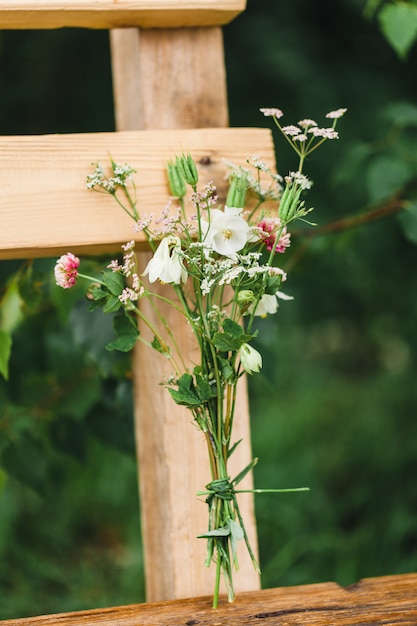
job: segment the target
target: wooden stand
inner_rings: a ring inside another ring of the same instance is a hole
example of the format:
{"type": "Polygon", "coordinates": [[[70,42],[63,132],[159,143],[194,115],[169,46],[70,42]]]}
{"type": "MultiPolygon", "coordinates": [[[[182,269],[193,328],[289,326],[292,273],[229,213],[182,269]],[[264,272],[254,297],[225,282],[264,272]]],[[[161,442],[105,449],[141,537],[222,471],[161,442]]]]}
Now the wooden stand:
{"type": "MultiPolygon", "coordinates": [[[[139,210],[163,210],[166,200],[165,163],[180,151],[190,152],[198,163],[202,179],[221,181],[224,169],[222,157],[244,165],[246,157],[256,154],[273,166],[274,156],[271,132],[257,129],[229,129],[222,41],[221,26],[245,8],[244,0],[45,0],[41,1],[0,0],[0,28],[55,28],[65,26],[81,26],[89,28],[117,28],[111,34],[116,123],[119,132],[87,135],[0,138],[0,186],[3,200],[0,212],[0,258],[21,258],[56,255],[68,251],[89,254],[118,250],[121,244],[133,238],[131,224],[110,200],[84,190],[85,176],[92,161],[107,162],[109,152],[114,159],[129,163],[138,170],[139,210]]],[[[2,622],[4,626],[47,625],[192,625],[275,624],[417,624],[417,576],[409,575],[367,580],[346,591],[333,583],[259,592],[259,579],[244,551],[240,557],[241,569],[236,578],[237,600],[232,606],[224,602],[216,612],[211,609],[212,571],[203,569],[204,543],[194,538],[206,528],[206,507],[193,496],[209,479],[205,450],[187,412],[174,404],[165,390],[156,384],[166,374],[162,358],[138,347],[134,357],[136,432],[138,455],[147,596],[149,604],[2,622]]],[[[234,457],[237,472],[251,460],[247,396],[242,386],[235,439],[244,439],[234,457]]],[[[185,358],[192,361],[194,348],[188,330],[173,310],[169,312],[169,325],[181,343],[185,358]]],[[[240,503],[251,542],[257,546],[252,495],[240,503]]],[[[144,268],[149,257],[139,237],[139,261],[144,268]]]]}

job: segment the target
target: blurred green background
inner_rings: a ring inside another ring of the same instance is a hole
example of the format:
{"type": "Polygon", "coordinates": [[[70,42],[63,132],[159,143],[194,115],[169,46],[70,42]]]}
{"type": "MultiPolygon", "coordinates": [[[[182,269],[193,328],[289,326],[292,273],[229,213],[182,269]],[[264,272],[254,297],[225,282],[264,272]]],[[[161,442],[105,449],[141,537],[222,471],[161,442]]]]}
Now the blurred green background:
{"type": "MultiPolygon", "coordinates": [[[[414,46],[401,61],[381,33],[376,19],[363,16],[364,0],[279,1],[249,0],[247,11],[224,29],[231,126],[269,126],[257,110],[265,105],[282,108],[287,124],[309,116],[321,123],[326,112],[344,106],[349,111],[338,126],[342,138],[323,147],[305,170],[316,181],[307,201],[315,207],[316,231],[295,233],[286,291],[296,298],[262,323],[259,344],[264,356],[263,374],[249,379],[254,454],[261,458],[255,472],[256,487],[310,486],[311,493],[256,496],[263,587],[335,580],[345,586],[361,578],[416,570],[417,541],[417,386],[416,382],[417,236],[417,53],[414,46]],[[365,213],[379,218],[359,226],[326,232],[325,225],[365,213]]],[[[0,379],[0,619],[143,601],[142,555],[133,432],[129,358],[104,351],[102,347],[111,333],[110,321],[98,312],[92,323],[80,290],[62,295],[51,283],[53,259],[23,265],[19,262],[0,262],[0,295],[3,299],[1,326],[14,332],[9,382],[0,379]],[[9,278],[18,270],[24,316],[20,317],[14,283],[9,278]]],[[[66,29],[57,31],[0,32],[0,135],[114,130],[108,32],[66,29]]],[[[290,154],[277,136],[277,161],[280,171],[295,167],[290,154]]]]}

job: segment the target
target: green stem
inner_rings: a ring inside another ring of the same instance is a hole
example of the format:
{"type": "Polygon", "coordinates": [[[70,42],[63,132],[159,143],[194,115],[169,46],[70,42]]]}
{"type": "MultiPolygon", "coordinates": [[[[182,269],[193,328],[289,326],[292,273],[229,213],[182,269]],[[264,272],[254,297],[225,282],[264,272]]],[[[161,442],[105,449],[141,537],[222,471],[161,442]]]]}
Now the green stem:
{"type": "Polygon", "coordinates": [[[215,610],[218,606],[219,590],[220,586],[221,568],[221,561],[218,554],[216,564],[216,568],[215,583],[213,598],[213,607],[215,610]]]}

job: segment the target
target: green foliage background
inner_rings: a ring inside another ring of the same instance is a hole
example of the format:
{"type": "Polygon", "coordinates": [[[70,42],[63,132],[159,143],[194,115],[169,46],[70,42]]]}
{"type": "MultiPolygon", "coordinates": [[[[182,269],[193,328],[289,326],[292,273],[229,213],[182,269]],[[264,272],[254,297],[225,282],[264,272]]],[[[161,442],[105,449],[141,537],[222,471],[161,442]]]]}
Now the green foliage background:
{"type": "MultiPolygon", "coordinates": [[[[402,61],[381,34],[377,15],[365,17],[363,0],[340,0],[276,2],[249,0],[247,11],[224,29],[231,126],[267,126],[268,120],[257,113],[260,106],[280,107],[288,124],[309,116],[320,121],[327,111],[343,106],[349,110],[339,127],[342,139],[325,146],[306,168],[316,183],[309,196],[318,226],[312,237],[301,231],[294,239],[294,254],[286,290],[296,297],[260,326],[259,346],[264,356],[263,374],[250,379],[250,392],[254,455],[261,457],[254,476],[257,487],[311,486],[310,494],[262,495],[256,501],[264,587],[334,580],[347,585],[362,577],[415,571],[417,513],[416,328],[417,290],[417,207],[416,194],[417,152],[416,51],[413,46],[402,61]],[[329,234],[322,231],[325,224],[368,212],[385,217],[329,234]],[[408,208],[397,213],[400,203],[408,208]]],[[[22,267],[20,262],[0,262],[0,297],[4,296],[0,328],[13,332],[9,382],[0,379],[0,619],[141,601],[144,597],[130,382],[129,357],[105,352],[103,346],[111,337],[111,321],[100,314],[88,313],[80,290],[61,294],[51,281],[54,260],[40,260],[22,267]],[[9,278],[20,268],[19,294],[9,278]]],[[[31,134],[114,130],[108,33],[67,29],[47,32],[0,32],[0,134],[31,134]]],[[[278,169],[292,167],[285,146],[277,142],[278,169]]]]}

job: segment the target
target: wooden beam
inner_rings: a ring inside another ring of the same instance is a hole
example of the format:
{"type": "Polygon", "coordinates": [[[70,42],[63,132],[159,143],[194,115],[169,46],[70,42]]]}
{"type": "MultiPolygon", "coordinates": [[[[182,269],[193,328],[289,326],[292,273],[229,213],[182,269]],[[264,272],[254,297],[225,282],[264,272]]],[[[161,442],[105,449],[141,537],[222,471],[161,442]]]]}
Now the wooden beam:
{"type": "Polygon", "coordinates": [[[334,583],[324,583],[264,590],[250,593],[242,593],[232,606],[224,599],[216,611],[211,608],[210,598],[197,598],[177,601],[135,605],[14,620],[1,621],[1,626],[174,626],[181,624],[193,624],[203,626],[241,626],[250,624],[266,626],[367,626],[415,626],[417,622],[417,574],[410,574],[365,579],[345,589],[334,583]]]}
{"type": "Polygon", "coordinates": [[[65,27],[81,27],[99,29],[119,28],[136,26],[143,28],[172,28],[223,25],[229,22],[245,9],[247,0],[79,0],[11,0],[0,0],[0,29],[51,29],[65,27]]]}
{"type": "Polygon", "coordinates": [[[111,52],[116,123],[118,130],[132,130],[158,128],[190,128],[225,127],[229,124],[228,116],[222,28],[205,28],[154,30],[133,29],[116,29],[111,32],[111,52]]]}
{"type": "MultiPolygon", "coordinates": [[[[171,374],[169,363],[153,357],[143,344],[137,344],[134,356],[135,406],[143,539],[145,556],[146,599],[153,601],[193,596],[212,593],[214,584],[214,572],[204,567],[205,542],[195,538],[207,524],[207,505],[192,495],[211,479],[203,435],[192,424],[189,411],[173,403],[166,390],[155,383],[171,374]]],[[[228,117],[222,33],[220,28],[202,28],[197,30],[135,31],[112,31],[111,36],[117,129],[121,130],[163,128],[170,129],[208,126],[220,127],[227,123],[228,117]]],[[[246,380],[241,378],[234,425],[234,441],[243,440],[232,457],[230,472],[234,475],[247,465],[252,458],[246,380]]],[[[196,349],[189,329],[179,313],[171,306],[165,311],[170,329],[178,341],[186,363],[196,363],[196,349]]],[[[239,550],[240,569],[236,576],[236,591],[259,589],[260,582],[243,544],[239,550]]],[[[253,495],[245,494],[239,501],[249,536],[256,554],[257,542],[253,495]]],[[[246,145],[244,159],[258,152],[249,151],[244,130],[239,128],[234,136],[239,144],[242,139],[246,145]]],[[[144,266],[148,259],[147,253],[139,253],[139,266],[144,266]]],[[[253,486],[252,475],[245,478],[247,490],[253,486]]],[[[141,301],[149,315],[156,316],[148,307],[149,302],[141,301]]],[[[168,295],[167,286],[159,286],[162,294],[168,295]]],[[[274,150],[269,136],[270,158],[274,150]]]]}
{"type": "MultiPolygon", "coordinates": [[[[121,244],[133,238],[144,244],[142,236],[133,233],[133,224],[112,198],[85,189],[86,174],[92,171],[91,163],[99,160],[105,167],[111,155],[116,161],[127,162],[137,169],[138,208],[141,213],[154,212],[157,217],[167,204],[168,192],[165,171],[167,161],[183,151],[189,151],[199,164],[202,181],[216,180],[222,183],[226,171],[223,158],[244,165],[246,157],[257,153],[269,163],[274,163],[273,143],[270,131],[262,129],[225,129],[139,131],[129,132],[35,136],[0,137],[0,259],[53,256],[69,250],[91,254],[119,251],[121,244]]],[[[225,190],[219,188],[221,198],[225,190]]]]}

